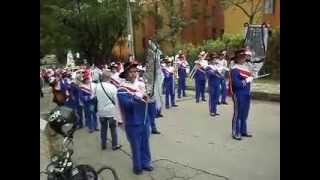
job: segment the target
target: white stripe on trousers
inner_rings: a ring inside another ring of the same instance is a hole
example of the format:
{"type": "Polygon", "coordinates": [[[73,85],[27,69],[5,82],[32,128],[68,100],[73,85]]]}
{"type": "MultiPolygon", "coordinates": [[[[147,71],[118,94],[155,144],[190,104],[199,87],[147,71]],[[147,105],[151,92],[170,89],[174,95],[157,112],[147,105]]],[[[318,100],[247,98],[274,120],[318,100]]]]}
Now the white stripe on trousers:
{"type": "Polygon", "coordinates": [[[237,134],[236,135],[236,130],[238,115],[238,102],[237,98],[235,94],[233,94],[233,98],[231,99],[233,99],[234,107],[234,112],[232,122],[232,136],[236,136],[237,134]]]}

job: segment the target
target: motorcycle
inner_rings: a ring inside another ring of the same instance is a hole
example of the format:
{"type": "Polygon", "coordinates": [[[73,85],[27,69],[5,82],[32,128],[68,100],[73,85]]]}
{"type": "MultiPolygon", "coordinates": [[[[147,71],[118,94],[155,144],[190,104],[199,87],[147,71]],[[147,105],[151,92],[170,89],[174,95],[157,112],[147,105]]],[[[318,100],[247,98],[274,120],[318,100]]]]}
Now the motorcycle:
{"type": "Polygon", "coordinates": [[[70,146],[73,142],[73,135],[76,130],[75,121],[75,116],[73,111],[69,108],[63,106],[55,108],[52,112],[49,113],[48,123],[51,128],[58,134],[62,135],[64,138],[61,151],[51,156],[50,161],[45,170],[40,172],[40,174],[47,174],[47,180],[99,180],[99,175],[105,170],[110,170],[113,176],[114,180],[119,180],[118,176],[114,168],[108,166],[104,166],[96,170],[91,166],[86,164],[75,165],[75,164],[72,160],[73,150],[70,146]]]}

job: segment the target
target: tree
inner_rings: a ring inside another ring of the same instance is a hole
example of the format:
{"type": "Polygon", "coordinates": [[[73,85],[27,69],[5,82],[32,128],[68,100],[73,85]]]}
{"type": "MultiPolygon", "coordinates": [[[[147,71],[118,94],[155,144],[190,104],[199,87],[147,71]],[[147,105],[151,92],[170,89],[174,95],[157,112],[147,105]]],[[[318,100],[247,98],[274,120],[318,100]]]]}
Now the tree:
{"type": "Polygon", "coordinates": [[[230,8],[231,7],[236,7],[242,11],[248,18],[249,24],[251,24],[255,23],[256,20],[258,15],[263,11],[264,0],[220,0],[221,5],[226,9],[230,8]]]}
{"type": "Polygon", "coordinates": [[[174,50],[175,48],[175,42],[177,41],[177,37],[178,35],[184,27],[188,26],[196,22],[197,15],[193,16],[191,19],[187,19],[187,18],[183,16],[182,11],[185,9],[179,8],[182,6],[179,6],[176,2],[175,4],[175,0],[163,0],[161,2],[163,6],[168,13],[168,16],[169,20],[167,24],[164,24],[169,27],[170,30],[163,36],[162,35],[162,40],[166,39],[166,40],[170,42],[174,50]]]}
{"type": "MultiPolygon", "coordinates": [[[[126,0],[77,0],[73,1],[57,0],[48,0],[42,1],[45,11],[41,14],[48,14],[48,17],[44,16],[42,27],[44,29],[43,33],[45,37],[49,36],[52,40],[66,43],[62,45],[65,51],[71,48],[71,49],[83,53],[81,57],[88,59],[89,63],[96,63],[98,64],[103,62],[106,57],[111,57],[113,47],[117,40],[126,33],[126,6],[126,0]],[[59,28],[58,33],[44,25],[51,19],[59,28]],[[63,35],[63,39],[59,39],[58,34],[63,35]]],[[[57,44],[53,43],[54,48],[59,49],[57,44]]]]}

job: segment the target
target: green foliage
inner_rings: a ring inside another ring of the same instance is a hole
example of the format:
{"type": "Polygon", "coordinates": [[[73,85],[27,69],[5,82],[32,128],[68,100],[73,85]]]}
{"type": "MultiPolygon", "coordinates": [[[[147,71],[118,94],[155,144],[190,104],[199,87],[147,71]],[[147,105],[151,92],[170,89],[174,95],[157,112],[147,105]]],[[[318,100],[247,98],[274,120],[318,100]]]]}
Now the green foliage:
{"type": "Polygon", "coordinates": [[[225,44],[226,49],[229,50],[234,50],[239,48],[243,45],[244,39],[244,35],[242,34],[229,34],[225,33],[222,38],[222,40],[225,44]]]}
{"type": "Polygon", "coordinates": [[[229,50],[234,50],[241,47],[244,39],[243,35],[235,34],[226,34],[221,38],[205,40],[202,44],[197,46],[189,43],[190,44],[184,44],[179,41],[178,40],[175,44],[174,54],[175,54],[179,51],[178,50],[182,49],[186,50],[188,58],[188,60],[192,67],[194,61],[198,58],[198,54],[203,50],[207,52],[216,52],[221,51],[226,49],[229,50]]]}
{"type": "Polygon", "coordinates": [[[269,39],[268,43],[268,47],[267,51],[265,67],[264,68],[270,71],[273,79],[280,79],[280,31],[278,31],[274,30],[273,32],[272,30],[272,35],[269,39]]]}
{"type": "Polygon", "coordinates": [[[203,42],[201,49],[202,49],[207,52],[220,51],[224,49],[225,49],[225,42],[221,40],[223,39],[217,38],[219,39],[212,40],[214,39],[210,39],[208,40],[203,42]]]}
{"type": "Polygon", "coordinates": [[[126,12],[126,0],[118,0],[114,1],[110,0],[102,0],[101,2],[89,0],[70,1],[56,0],[41,0],[41,13],[40,44],[42,53],[47,53],[47,51],[54,51],[58,58],[61,57],[65,60],[66,50],[71,49],[83,53],[82,57],[87,59],[91,62],[99,63],[100,62],[107,57],[111,56],[112,49],[118,38],[122,36],[125,32],[126,26],[126,12]]]}

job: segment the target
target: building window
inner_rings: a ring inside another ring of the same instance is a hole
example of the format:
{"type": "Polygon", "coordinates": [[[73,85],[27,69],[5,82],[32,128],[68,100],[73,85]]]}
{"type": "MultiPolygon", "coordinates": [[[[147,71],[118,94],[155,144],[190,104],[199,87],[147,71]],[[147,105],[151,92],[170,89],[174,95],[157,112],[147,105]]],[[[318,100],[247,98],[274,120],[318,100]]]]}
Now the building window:
{"type": "Polygon", "coordinates": [[[265,14],[273,14],[274,12],[274,1],[276,0],[265,0],[265,2],[264,6],[265,4],[264,8],[265,6],[264,10],[265,14]]]}

